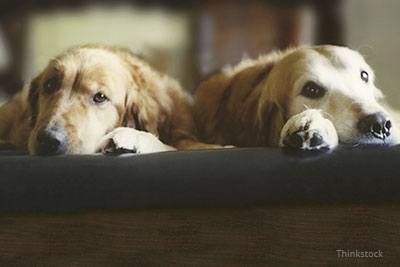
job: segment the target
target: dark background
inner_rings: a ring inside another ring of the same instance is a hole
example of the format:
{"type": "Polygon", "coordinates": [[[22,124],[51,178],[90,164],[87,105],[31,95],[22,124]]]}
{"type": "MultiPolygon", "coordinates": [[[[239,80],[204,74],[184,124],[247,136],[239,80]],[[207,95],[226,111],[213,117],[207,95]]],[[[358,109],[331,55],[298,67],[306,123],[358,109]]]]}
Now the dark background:
{"type": "Polygon", "coordinates": [[[361,51],[377,72],[378,84],[389,97],[388,101],[394,106],[400,101],[397,91],[397,62],[399,57],[396,44],[400,44],[399,36],[396,24],[397,16],[396,11],[400,6],[397,0],[347,0],[313,1],[299,0],[295,1],[261,0],[233,1],[224,0],[216,1],[141,1],[41,0],[10,1],[0,9],[0,104],[6,100],[45,67],[49,59],[71,46],[91,42],[97,42],[126,47],[137,53],[142,55],[158,69],[178,79],[188,91],[193,92],[200,81],[226,65],[236,63],[245,57],[256,57],[260,54],[297,45],[326,44],[346,45],[361,51]]]}

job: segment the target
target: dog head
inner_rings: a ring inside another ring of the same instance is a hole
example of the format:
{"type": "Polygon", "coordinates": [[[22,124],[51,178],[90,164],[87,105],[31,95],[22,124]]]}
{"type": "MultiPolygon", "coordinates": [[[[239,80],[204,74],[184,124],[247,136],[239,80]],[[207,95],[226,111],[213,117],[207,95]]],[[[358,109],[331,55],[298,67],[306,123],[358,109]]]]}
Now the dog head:
{"type": "Polygon", "coordinates": [[[28,148],[30,154],[82,154],[93,153],[97,151],[100,139],[108,132],[119,126],[127,126],[149,131],[156,134],[161,104],[158,98],[164,97],[165,92],[155,94],[152,90],[158,87],[148,83],[147,75],[154,75],[147,64],[126,51],[100,46],[82,46],[68,50],[50,62],[43,72],[31,82],[28,99],[32,110],[31,123],[32,130],[29,137],[28,148]]]}
{"type": "MultiPolygon", "coordinates": [[[[391,144],[400,142],[393,120],[381,104],[384,95],[374,84],[375,77],[373,71],[360,54],[346,47],[330,46],[317,46],[309,48],[301,48],[291,51],[275,64],[265,83],[260,100],[260,115],[269,106],[264,103],[275,103],[286,120],[308,108],[319,109],[331,120],[337,131],[340,143],[365,144],[391,144]]],[[[281,120],[281,129],[285,120],[281,120]]]]}

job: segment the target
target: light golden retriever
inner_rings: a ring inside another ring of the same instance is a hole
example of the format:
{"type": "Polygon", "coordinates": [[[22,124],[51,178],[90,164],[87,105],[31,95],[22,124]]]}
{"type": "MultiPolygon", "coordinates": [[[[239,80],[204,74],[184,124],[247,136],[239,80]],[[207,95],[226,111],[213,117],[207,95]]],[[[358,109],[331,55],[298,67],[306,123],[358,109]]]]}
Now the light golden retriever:
{"type": "Polygon", "coordinates": [[[381,104],[383,96],[380,90],[375,87],[373,71],[360,54],[348,48],[327,45],[292,49],[282,52],[275,52],[262,56],[255,60],[245,60],[237,65],[211,77],[200,85],[196,94],[194,108],[194,115],[202,141],[224,145],[247,146],[286,146],[306,150],[311,150],[335,147],[338,143],[363,144],[378,144],[387,145],[399,143],[399,134],[393,119],[381,104]]]}
{"type": "Polygon", "coordinates": [[[156,152],[175,149],[186,149],[203,147],[195,138],[193,121],[187,95],[176,81],[157,72],[142,60],[126,50],[99,45],[85,45],[70,49],[50,61],[44,71],[30,82],[28,88],[20,93],[16,94],[11,101],[0,108],[0,145],[8,148],[12,146],[21,149],[27,149],[31,155],[88,154],[100,151],[113,152],[134,152],[139,153],[156,152]]]}

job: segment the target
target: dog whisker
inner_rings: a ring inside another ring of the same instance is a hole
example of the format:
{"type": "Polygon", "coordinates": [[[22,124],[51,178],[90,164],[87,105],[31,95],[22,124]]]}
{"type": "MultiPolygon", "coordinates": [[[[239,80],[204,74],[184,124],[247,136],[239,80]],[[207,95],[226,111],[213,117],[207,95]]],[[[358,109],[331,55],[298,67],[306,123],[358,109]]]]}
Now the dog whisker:
{"type": "Polygon", "coordinates": [[[331,115],[331,114],[326,111],[322,111],[324,110],[320,111],[324,114],[325,114],[330,117],[330,118],[335,119],[334,116],[331,115]]]}
{"type": "Polygon", "coordinates": [[[358,142],[351,147],[356,147],[360,145],[360,141],[358,142]]]}

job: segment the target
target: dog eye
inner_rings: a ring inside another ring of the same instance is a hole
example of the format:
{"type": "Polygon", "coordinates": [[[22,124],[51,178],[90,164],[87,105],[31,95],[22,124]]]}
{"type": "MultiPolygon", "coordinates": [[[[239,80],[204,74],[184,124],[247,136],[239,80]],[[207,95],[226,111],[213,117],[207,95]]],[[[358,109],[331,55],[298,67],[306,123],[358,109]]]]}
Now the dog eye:
{"type": "Polygon", "coordinates": [[[302,95],[309,98],[314,98],[314,99],[323,97],[326,91],[325,89],[313,82],[310,82],[306,83],[301,92],[301,96],[302,95]]]}
{"type": "Polygon", "coordinates": [[[45,81],[43,88],[45,93],[48,94],[50,94],[54,92],[59,89],[60,89],[61,85],[61,80],[59,75],[56,75],[52,77],[45,81]]]}
{"type": "Polygon", "coordinates": [[[106,102],[107,100],[108,102],[108,99],[104,94],[99,92],[100,93],[96,93],[93,97],[93,102],[96,104],[102,104],[106,102]]]}
{"type": "Polygon", "coordinates": [[[365,82],[367,83],[369,80],[369,74],[365,71],[361,71],[361,79],[365,82]]]}

